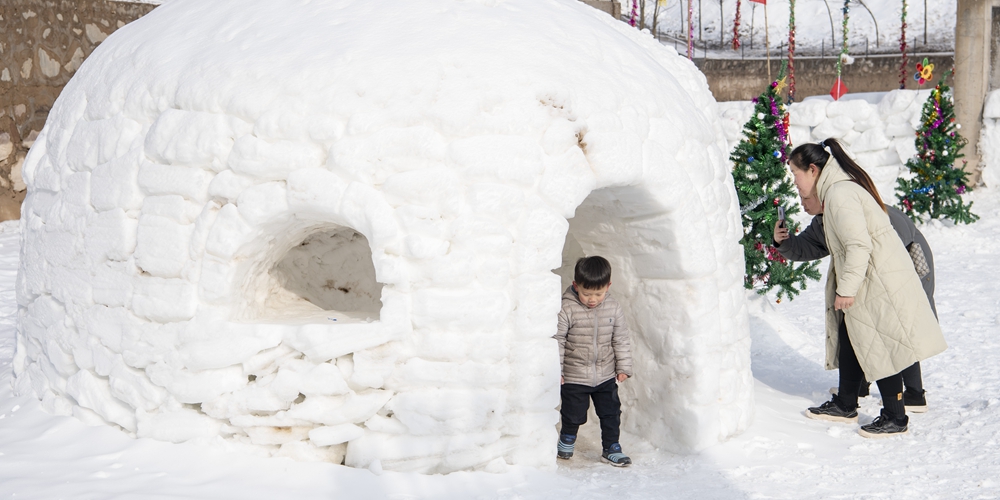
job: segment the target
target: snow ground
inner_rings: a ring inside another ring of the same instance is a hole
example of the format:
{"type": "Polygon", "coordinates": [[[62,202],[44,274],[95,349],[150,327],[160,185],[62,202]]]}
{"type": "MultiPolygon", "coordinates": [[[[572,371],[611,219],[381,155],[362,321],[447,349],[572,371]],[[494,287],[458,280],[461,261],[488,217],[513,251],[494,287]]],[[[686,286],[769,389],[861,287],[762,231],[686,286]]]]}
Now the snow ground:
{"type": "MultiPolygon", "coordinates": [[[[520,467],[504,474],[464,473],[433,476],[352,469],[334,465],[261,458],[185,444],[177,445],[144,439],[134,440],[109,427],[88,427],[76,419],[47,415],[33,397],[13,397],[10,387],[16,305],[14,295],[19,235],[16,221],[0,224],[0,499],[90,498],[189,499],[248,498],[381,498],[389,499],[458,498],[604,498],[613,493],[621,498],[688,498],[711,499],[754,498],[926,498],[973,499],[1000,498],[1000,385],[1000,287],[994,278],[1000,275],[1000,194],[994,189],[982,189],[970,195],[982,220],[970,226],[933,223],[921,227],[934,249],[937,268],[937,305],[950,347],[946,352],[923,363],[930,412],[911,416],[911,432],[908,436],[871,441],[857,435],[856,426],[807,420],[801,413],[807,406],[826,400],[836,372],[823,371],[823,285],[816,282],[794,301],[777,304],[766,298],[753,299],[751,324],[757,415],[750,430],[699,455],[680,456],[654,450],[635,436],[623,436],[623,444],[637,464],[626,470],[599,464],[597,424],[584,426],[576,457],[551,474],[520,467]]],[[[863,399],[861,423],[865,423],[878,414],[878,398],[863,399]]]]}

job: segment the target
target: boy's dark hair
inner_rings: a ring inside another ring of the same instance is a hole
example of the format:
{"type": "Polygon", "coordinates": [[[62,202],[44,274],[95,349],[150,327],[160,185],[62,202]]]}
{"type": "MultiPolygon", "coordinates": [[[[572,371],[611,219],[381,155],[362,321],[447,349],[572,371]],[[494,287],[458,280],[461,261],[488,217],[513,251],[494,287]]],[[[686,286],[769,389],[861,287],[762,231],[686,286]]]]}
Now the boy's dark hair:
{"type": "Polygon", "coordinates": [[[605,258],[598,256],[592,256],[590,257],[583,257],[578,260],[575,267],[574,280],[577,286],[587,289],[599,289],[609,284],[611,280],[611,265],[605,258]]]}

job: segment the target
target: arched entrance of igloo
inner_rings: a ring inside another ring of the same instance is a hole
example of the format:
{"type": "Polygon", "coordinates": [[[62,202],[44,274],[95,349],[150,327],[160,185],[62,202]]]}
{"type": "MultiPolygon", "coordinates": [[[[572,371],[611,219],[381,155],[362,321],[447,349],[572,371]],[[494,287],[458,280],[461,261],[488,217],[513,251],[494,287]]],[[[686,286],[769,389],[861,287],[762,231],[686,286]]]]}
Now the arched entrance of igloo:
{"type": "Polygon", "coordinates": [[[240,319],[290,322],[369,322],[380,320],[382,283],[377,282],[369,241],[363,234],[350,227],[332,224],[326,224],[287,231],[271,240],[260,261],[251,266],[244,290],[245,303],[240,312],[240,319]]]}
{"type": "MultiPolygon", "coordinates": [[[[687,200],[693,207],[667,209],[648,186],[617,186],[595,190],[579,205],[569,225],[563,250],[562,266],[554,272],[561,277],[563,291],[571,284],[576,260],[582,256],[600,255],[608,259],[613,267],[611,291],[623,305],[631,335],[634,377],[618,387],[622,403],[622,430],[638,435],[656,446],[677,452],[692,452],[719,441],[742,426],[753,408],[743,393],[749,377],[739,353],[744,346],[738,330],[725,328],[725,315],[736,316],[733,306],[742,290],[733,292],[722,287],[716,256],[710,245],[693,242],[692,238],[709,233],[700,202],[695,196],[687,200]]],[[[600,433],[596,425],[582,432],[600,433]]],[[[597,422],[592,408],[588,421],[597,422]]]]}

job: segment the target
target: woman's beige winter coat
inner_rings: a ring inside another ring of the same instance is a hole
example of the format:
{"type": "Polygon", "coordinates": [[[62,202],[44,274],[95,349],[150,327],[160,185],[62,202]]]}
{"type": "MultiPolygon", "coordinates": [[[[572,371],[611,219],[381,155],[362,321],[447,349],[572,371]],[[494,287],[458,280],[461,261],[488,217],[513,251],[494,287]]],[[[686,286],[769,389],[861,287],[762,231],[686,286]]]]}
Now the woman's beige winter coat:
{"type": "Polygon", "coordinates": [[[872,381],[896,374],[915,363],[944,351],[947,346],[907,251],[893,228],[887,215],[870,194],[860,185],[854,182],[831,155],[817,182],[817,191],[824,208],[824,231],[831,258],[826,290],[827,369],[838,368],[838,329],[840,318],[844,318],[851,343],[867,379],[872,381]],[[855,298],[854,304],[843,312],[833,310],[836,295],[855,298]]]}

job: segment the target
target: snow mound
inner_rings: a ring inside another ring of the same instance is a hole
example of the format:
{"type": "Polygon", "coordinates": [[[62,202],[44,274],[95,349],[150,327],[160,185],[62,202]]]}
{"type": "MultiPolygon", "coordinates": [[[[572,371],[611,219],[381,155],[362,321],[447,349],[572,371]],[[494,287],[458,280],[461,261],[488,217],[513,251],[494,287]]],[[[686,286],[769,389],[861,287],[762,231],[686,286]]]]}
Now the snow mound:
{"type": "Polygon", "coordinates": [[[722,131],[705,79],[690,62],[650,38],[574,0],[418,0],[277,2],[173,0],[107,38],[66,87],[26,161],[22,256],[18,279],[19,324],[14,368],[18,393],[34,392],[48,411],[120,427],[132,436],[218,444],[270,455],[430,473],[467,469],[502,470],[506,463],[554,468],[560,366],[553,334],[567,272],[582,254],[605,254],[615,267],[614,292],[627,309],[634,340],[635,378],[623,384],[624,428],[658,446],[677,451],[699,450],[744,429],[753,417],[752,386],[738,214],[722,131]]]}

